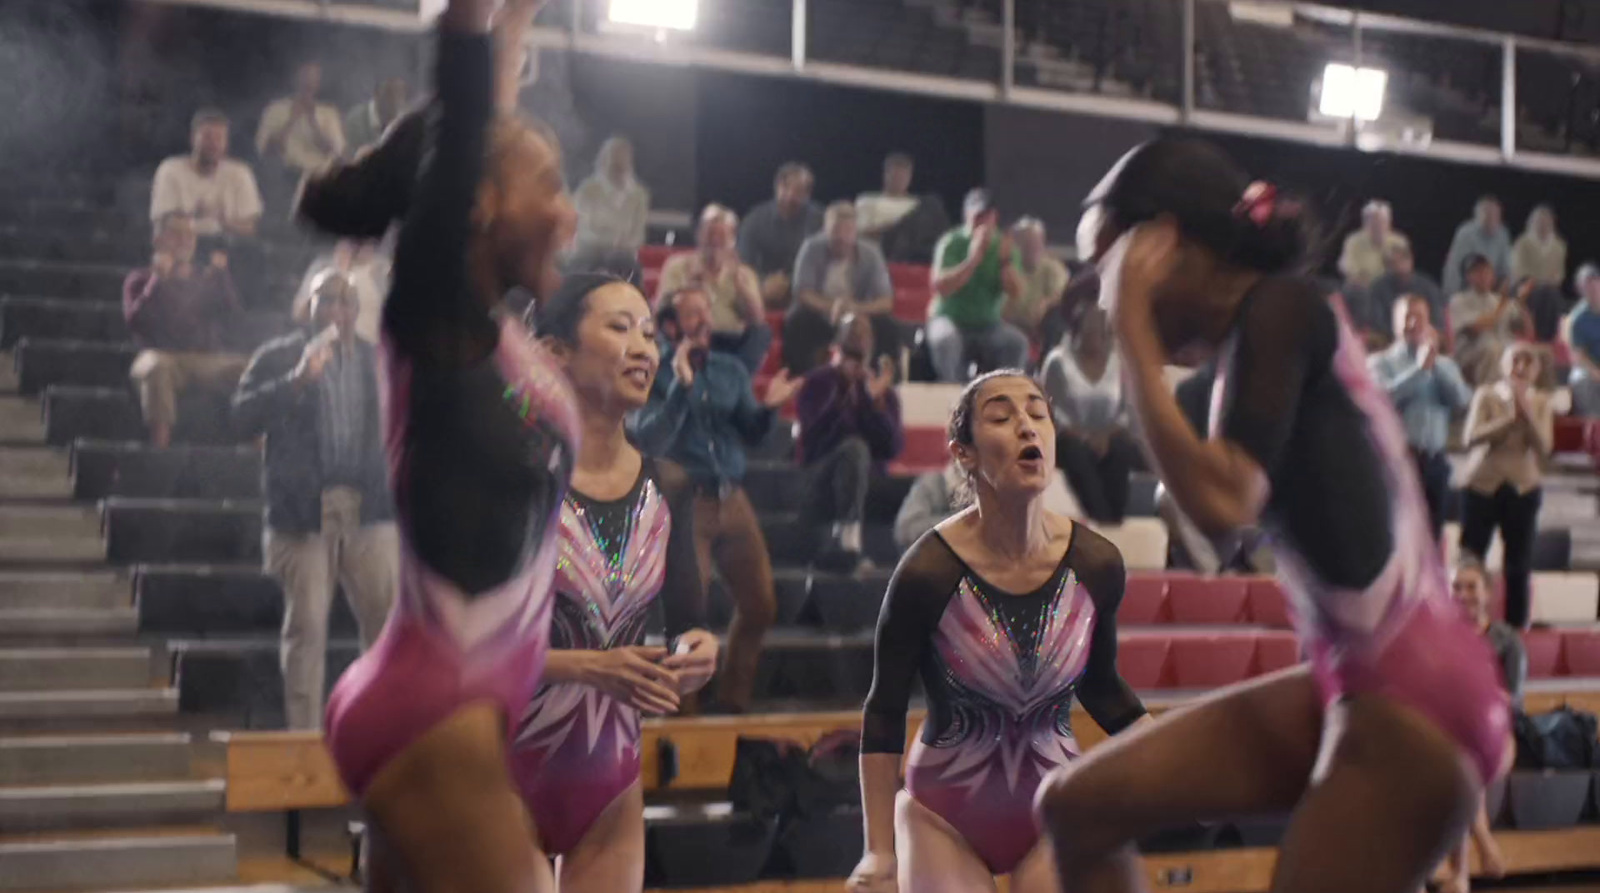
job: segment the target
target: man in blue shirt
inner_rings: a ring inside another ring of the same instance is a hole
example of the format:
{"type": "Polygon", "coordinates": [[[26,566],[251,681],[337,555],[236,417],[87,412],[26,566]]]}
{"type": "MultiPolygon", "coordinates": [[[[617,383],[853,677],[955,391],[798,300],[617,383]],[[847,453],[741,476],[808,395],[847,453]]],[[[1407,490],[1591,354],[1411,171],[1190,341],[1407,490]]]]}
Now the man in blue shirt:
{"type": "Polygon", "coordinates": [[[1569,382],[1572,391],[1573,413],[1588,418],[1600,417],[1600,267],[1587,262],[1577,272],[1574,281],[1581,300],[1562,323],[1562,337],[1570,349],[1572,364],[1569,382]]]}
{"type": "Polygon", "coordinates": [[[769,383],[764,399],[755,398],[749,374],[737,356],[711,349],[711,306],[701,290],[686,289],[664,298],[660,330],[677,342],[666,346],[649,402],[634,418],[634,439],[643,452],[666,457],[682,466],[697,486],[692,523],[702,581],[708,585],[714,564],[736,605],[729,631],[724,674],[717,688],[721,708],[740,713],[749,708],[762,639],[775,620],[776,604],[770,557],[758,518],[742,486],[747,464],[745,449],[760,443],[771,430],[776,410],[793,398],[802,383],[783,369],[769,383]]]}
{"type": "Polygon", "coordinates": [[[1474,255],[1482,255],[1493,265],[1495,273],[1495,286],[1510,287],[1512,248],[1509,235],[1503,223],[1502,207],[1498,199],[1492,196],[1483,196],[1476,203],[1473,218],[1461,224],[1454,235],[1442,275],[1443,290],[1446,295],[1453,295],[1465,288],[1466,261],[1474,255]]]}
{"type": "Polygon", "coordinates": [[[1385,351],[1369,356],[1369,367],[1377,382],[1387,391],[1401,417],[1424,490],[1435,540],[1439,537],[1443,524],[1445,500],[1449,491],[1450,467],[1446,454],[1451,416],[1467,407],[1472,393],[1454,360],[1441,354],[1438,334],[1431,324],[1428,300],[1412,294],[1396,302],[1394,310],[1395,343],[1385,351]]]}

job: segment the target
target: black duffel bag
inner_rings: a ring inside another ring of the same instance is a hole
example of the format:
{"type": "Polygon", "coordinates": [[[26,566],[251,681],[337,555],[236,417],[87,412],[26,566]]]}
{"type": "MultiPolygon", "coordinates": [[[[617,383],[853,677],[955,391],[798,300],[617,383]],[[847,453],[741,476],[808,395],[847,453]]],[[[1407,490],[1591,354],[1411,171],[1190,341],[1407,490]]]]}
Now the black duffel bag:
{"type": "Polygon", "coordinates": [[[1516,768],[1534,770],[1588,770],[1600,768],[1600,743],[1597,739],[1600,723],[1594,714],[1564,706],[1550,712],[1531,716],[1519,711],[1514,714],[1513,727],[1516,743],[1516,768]]]}

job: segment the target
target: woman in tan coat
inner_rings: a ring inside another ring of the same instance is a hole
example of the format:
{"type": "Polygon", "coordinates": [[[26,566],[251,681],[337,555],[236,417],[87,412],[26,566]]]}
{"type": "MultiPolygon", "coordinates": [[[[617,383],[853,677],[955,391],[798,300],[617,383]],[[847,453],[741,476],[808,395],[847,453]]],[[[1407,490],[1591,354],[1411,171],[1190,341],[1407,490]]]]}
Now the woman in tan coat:
{"type": "Polygon", "coordinates": [[[1529,618],[1529,583],[1538,513],[1541,501],[1542,463],[1553,447],[1553,416],[1548,393],[1535,388],[1541,366],[1538,353],[1531,345],[1519,343],[1507,347],[1502,357],[1503,380],[1477,388],[1470,406],[1464,437],[1472,451],[1465,473],[1460,546],[1483,561],[1497,526],[1503,539],[1506,594],[1506,620],[1513,628],[1526,628],[1529,618]]]}

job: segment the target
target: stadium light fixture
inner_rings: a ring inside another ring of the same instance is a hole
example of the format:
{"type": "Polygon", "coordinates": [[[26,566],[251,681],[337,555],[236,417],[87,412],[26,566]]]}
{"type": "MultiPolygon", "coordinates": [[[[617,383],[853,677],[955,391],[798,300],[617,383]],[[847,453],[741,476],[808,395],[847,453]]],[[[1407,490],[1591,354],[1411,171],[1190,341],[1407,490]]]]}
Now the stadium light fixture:
{"type": "Polygon", "coordinates": [[[1386,70],[1374,68],[1358,68],[1342,63],[1328,63],[1323,74],[1320,102],[1320,114],[1335,118],[1354,118],[1361,121],[1376,121],[1383,109],[1388,76],[1386,70]]]}
{"type": "Polygon", "coordinates": [[[692,30],[696,27],[699,0],[609,0],[609,20],[615,24],[677,30],[692,30]]]}

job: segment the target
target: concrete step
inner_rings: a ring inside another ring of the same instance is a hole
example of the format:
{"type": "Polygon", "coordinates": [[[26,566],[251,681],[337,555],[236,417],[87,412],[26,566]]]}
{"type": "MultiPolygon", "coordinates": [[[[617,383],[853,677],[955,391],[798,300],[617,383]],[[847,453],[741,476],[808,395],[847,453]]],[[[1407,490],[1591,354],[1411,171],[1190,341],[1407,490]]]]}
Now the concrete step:
{"type": "Polygon", "coordinates": [[[0,610],[0,640],[28,639],[41,637],[55,639],[78,637],[97,638],[133,635],[137,629],[137,609],[128,607],[90,609],[68,608],[32,608],[0,610]]]}
{"type": "Polygon", "coordinates": [[[112,572],[48,572],[0,571],[0,611],[36,608],[84,609],[129,607],[132,603],[132,586],[128,579],[112,572]]]}
{"type": "Polygon", "coordinates": [[[72,483],[69,459],[64,451],[43,447],[2,447],[0,451],[0,498],[27,499],[63,499],[72,497],[72,483]]]}
{"type": "MultiPolygon", "coordinates": [[[[77,540],[100,540],[100,511],[93,507],[70,504],[58,505],[0,505],[0,540],[17,538],[24,539],[59,538],[77,540]]],[[[6,494],[0,489],[0,497],[6,494]]]]}
{"type": "MultiPolygon", "coordinates": [[[[36,399],[12,396],[0,398],[0,440],[13,443],[32,442],[43,443],[45,431],[40,404],[36,399]]],[[[10,364],[0,364],[8,368],[10,364]]]]}
{"type": "Polygon", "coordinates": [[[87,889],[137,889],[141,887],[179,887],[226,883],[237,877],[237,844],[234,836],[196,827],[165,834],[144,830],[109,836],[0,840],[0,891],[87,889]]]}
{"type": "Polygon", "coordinates": [[[24,731],[44,730],[115,729],[155,729],[172,722],[178,714],[178,694],[175,688],[129,687],[99,690],[33,692],[0,692],[0,729],[24,731]]]}
{"type": "Polygon", "coordinates": [[[47,535],[9,536],[0,539],[0,563],[19,565],[96,563],[105,562],[106,553],[104,540],[97,535],[89,536],[53,537],[47,535]]]}
{"type": "Polygon", "coordinates": [[[33,786],[72,783],[98,783],[189,779],[191,770],[192,740],[187,733],[131,733],[102,735],[47,736],[0,738],[0,784],[33,786]]]}
{"type": "Polygon", "coordinates": [[[0,827],[10,833],[33,831],[179,823],[207,818],[219,813],[224,805],[225,779],[211,779],[0,787],[0,827]]]}
{"type": "Polygon", "coordinates": [[[70,499],[73,495],[73,485],[70,476],[24,476],[0,474],[0,498],[9,499],[50,500],[70,499]]]}
{"type": "Polygon", "coordinates": [[[151,676],[152,656],[149,647],[125,647],[29,648],[0,649],[0,691],[26,691],[103,689],[148,682],[151,676]]]}

